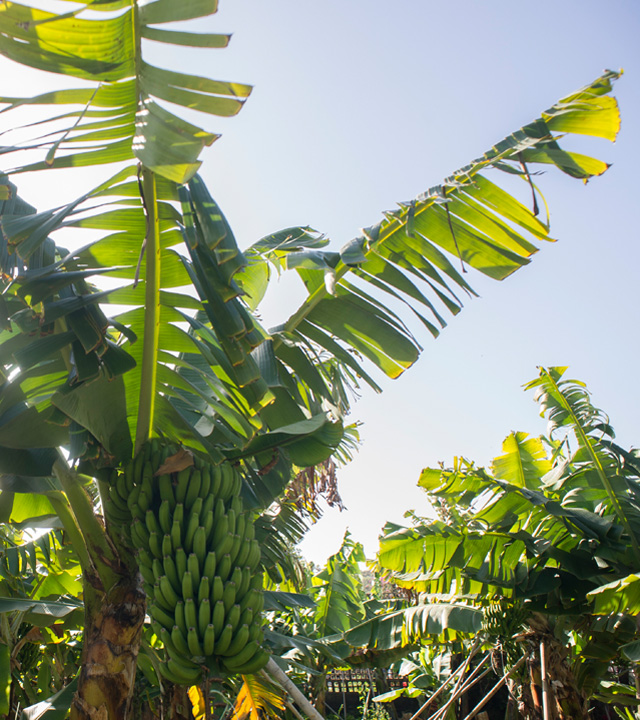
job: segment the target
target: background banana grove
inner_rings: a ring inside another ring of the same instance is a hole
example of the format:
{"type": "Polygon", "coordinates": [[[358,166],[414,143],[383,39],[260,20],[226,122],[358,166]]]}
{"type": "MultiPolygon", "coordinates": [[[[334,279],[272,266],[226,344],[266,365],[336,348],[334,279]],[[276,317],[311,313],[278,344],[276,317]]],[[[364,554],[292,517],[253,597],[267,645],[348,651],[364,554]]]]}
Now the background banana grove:
{"type": "MultiPolygon", "coordinates": [[[[0,381],[1,518],[6,524],[5,653],[14,660],[34,626],[61,633],[83,613],[83,633],[56,663],[58,677],[38,677],[38,700],[56,688],[55,707],[70,707],[73,718],[130,716],[137,667],[160,688],[177,718],[189,710],[186,688],[199,681],[209,696],[211,682],[260,669],[271,650],[261,631],[260,611],[264,603],[285,601],[262,591],[264,583],[300,579],[300,569],[290,549],[304,532],[304,514],[311,514],[320,471],[333,479],[331,462],[349,459],[356,432],[345,423],[351,390],[364,383],[376,388],[375,369],[395,378],[416,361],[422,348],[416,335],[425,330],[435,337],[462,305],[460,296],[474,294],[466,278],[471,267],[499,281],[528,263],[549,229],[530,167],[542,162],[582,181],[607,170],[603,161],[564,150],[559,143],[567,132],[615,139],[620,119],[610,84],[619,74],[611,71],[561,101],[433,188],[395,210],[338,250],[326,249],[327,239],[307,227],[285,228],[240,252],[228,223],[198,175],[200,153],[218,137],[167,110],[176,106],[219,116],[236,115],[250,94],[249,86],[170,71],[144,62],[143,39],[187,47],[225,47],[229,36],[178,31],[173,24],[215,13],[214,0],[135,2],[97,0],[58,14],[9,2],[0,5],[0,52],[18,63],[88,82],[28,98],[0,97],[9,124],[13,111],[34,107],[33,122],[7,129],[20,139],[1,147],[6,175],[0,176],[0,381]],[[37,210],[18,195],[19,176],[26,172],[109,165],[99,185],[61,207],[37,210]],[[305,300],[280,326],[266,330],[258,320],[259,307],[273,272],[296,271],[306,290],[305,300]],[[524,181],[532,210],[489,178],[486,170],[499,170],[524,181]],[[65,247],[67,228],[98,230],[100,238],[82,247],[65,247]],[[35,539],[25,529],[54,528],[35,539]]],[[[6,714],[31,697],[10,672],[4,674],[6,714]]]]}

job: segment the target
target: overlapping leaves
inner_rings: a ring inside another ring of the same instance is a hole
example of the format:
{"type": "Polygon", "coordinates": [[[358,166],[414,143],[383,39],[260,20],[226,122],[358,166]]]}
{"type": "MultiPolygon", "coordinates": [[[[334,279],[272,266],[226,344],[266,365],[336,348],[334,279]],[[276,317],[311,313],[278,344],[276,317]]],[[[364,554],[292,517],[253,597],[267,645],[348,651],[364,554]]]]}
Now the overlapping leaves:
{"type": "Polygon", "coordinates": [[[154,26],[202,17],[216,12],[217,0],[187,0],[178,4],[157,0],[145,5],[126,2],[89,2],[67,13],[57,14],[12,2],[3,3],[0,9],[0,53],[22,65],[92,82],[92,87],[64,89],[29,98],[0,98],[7,106],[3,112],[22,105],[53,106],[53,115],[38,124],[43,133],[37,137],[1,148],[5,154],[27,147],[43,150],[43,160],[16,167],[13,172],[50,168],[77,167],[137,159],[154,173],[179,183],[189,180],[200,166],[199,153],[218,137],[187,122],[157,104],[156,99],[217,116],[235,115],[251,91],[247,85],[218,81],[156,67],[145,62],[142,51],[143,38],[157,42],[192,47],[225,47],[229,36],[160,29],[154,26]]]}
{"type": "Polygon", "coordinates": [[[638,474],[631,455],[625,465],[622,452],[606,439],[613,434],[601,413],[592,406],[583,383],[561,380],[564,368],[541,369],[539,378],[527,386],[541,389],[537,396],[545,413],[576,435],[588,434],[594,455],[586,454],[581,440],[571,456],[563,446],[548,440],[554,459],[548,459],[542,442],[517,432],[509,436],[503,445],[504,454],[494,460],[493,475],[460,458],[451,470],[431,469],[423,471],[419,483],[439,506],[442,520],[417,522],[413,528],[386,527],[377,562],[402,586],[429,593],[473,594],[484,598],[492,594],[529,598],[549,611],[571,607],[584,610],[589,604],[586,593],[592,589],[594,598],[608,595],[595,589],[601,585],[622,580],[638,563],[631,539],[616,514],[623,501],[629,526],[640,517],[637,504],[638,474]],[[605,470],[618,502],[611,503],[605,486],[584,482],[585,472],[599,478],[599,453],[610,458],[605,470]]]}
{"type": "Polygon", "coordinates": [[[408,324],[413,317],[435,337],[446,324],[446,315],[458,313],[462,307],[461,295],[475,295],[467,280],[468,267],[500,281],[529,262],[536,250],[535,240],[550,240],[548,223],[538,217],[538,192],[531,179],[533,163],[553,165],[569,175],[586,180],[607,170],[605,162],[567,151],[558,144],[566,133],[578,133],[614,139],[620,125],[616,101],[608,94],[618,73],[608,72],[588,86],[558,102],[534,121],[507,137],[482,156],[410,202],[405,203],[336,252],[322,249],[328,241],[308,228],[291,228],[262,239],[246,252],[252,263],[246,281],[247,292],[261,294],[270,265],[295,269],[309,292],[306,300],[284,325],[273,329],[276,356],[292,355],[290,348],[296,348],[297,373],[303,366],[309,374],[318,357],[337,357],[343,368],[376,387],[361,359],[367,359],[391,377],[396,377],[415,361],[422,347],[408,324]],[[534,195],[532,210],[488,177],[486,170],[497,169],[522,178],[534,195]]]}

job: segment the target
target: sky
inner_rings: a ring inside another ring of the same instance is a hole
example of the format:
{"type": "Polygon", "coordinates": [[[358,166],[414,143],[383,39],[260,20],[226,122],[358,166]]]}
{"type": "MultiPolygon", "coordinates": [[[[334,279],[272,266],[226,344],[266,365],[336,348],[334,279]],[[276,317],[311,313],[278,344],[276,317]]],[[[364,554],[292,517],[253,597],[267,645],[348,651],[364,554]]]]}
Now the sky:
{"type": "MultiPolygon", "coordinates": [[[[595,404],[608,412],[621,445],[640,444],[640,399],[637,318],[640,258],[636,170],[640,157],[637,128],[640,122],[640,4],[632,0],[542,0],[534,5],[506,0],[458,0],[454,4],[421,0],[326,0],[322,4],[303,0],[221,0],[218,14],[192,28],[234,33],[226,50],[161,52],[149,42],[147,59],[163,66],[254,85],[253,94],[237,118],[198,118],[198,122],[223,136],[203,156],[202,176],[231,223],[241,248],[280,228],[307,224],[326,234],[338,248],[400,201],[409,200],[482,153],[562,97],[595,79],[606,68],[626,70],[614,88],[622,112],[622,129],[616,144],[585,138],[570,147],[613,163],[608,172],[586,185],[553,171],[538,179],[551,211],[551,233],[559,242],[545,245],[530,265],[499,284],[473,276],[469,280],[482,297],[470,301],[437,340],[422,336],[425,351],[414,367],[396,381],[381,380],[383,395],[364,390],[349,419],[361,422],[362,447],[352,464],[340,471],[340,492],[349,511],[328,510],[301,545],[304,556],[320,564],[338,548],[347,527],[372,557],[384,522],[402,523],[404,511],[426,512],[425,495],[415,486],[421,469],[463,455],[484,465],[500,452],[501,441],[512,430],[542,433],[546,427],[523,384],[537,375],[536,366],[569,365],[568,375],[587,382],[595,404]]],[[[55,183],[47,172],[42,177],[20,179],[20,194],[41,209],[75,198],[73,180],[55,183]]],[[[64,86],[65,80],[37,77],[0,57],[0,94],[35,93],[40,87],[64,86]]],[[[275,283],[264,318],[267,324],[283,321],[302,298],[298,290],[285,280],[275,283]]]]}

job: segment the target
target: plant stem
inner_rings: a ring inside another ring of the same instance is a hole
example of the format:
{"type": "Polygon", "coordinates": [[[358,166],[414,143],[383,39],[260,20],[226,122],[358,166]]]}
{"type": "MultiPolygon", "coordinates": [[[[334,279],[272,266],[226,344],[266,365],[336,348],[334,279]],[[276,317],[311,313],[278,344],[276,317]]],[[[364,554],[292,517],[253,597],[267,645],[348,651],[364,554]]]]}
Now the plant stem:
{"type": "Polygon", "coordinates": [[[96,574],[91,561],[84,538],[73,514],[70,507],[68,499],[60,492],[50,492],[47,496],[54,510],[60,519],[78,557],[79,562],[84,575],[96,574]]]}
{"type": "Polygon", "coordinates": [[[91,501],[76,475],[68,466],[63,456],[59,455],[53,466],[53,471],[60,482],[75,517],[76,526],[82,537],[83,545],[89,556],[93,572],[97,572],[106,592],[120,579],[120,575],[117,571],[120,566],[120,560],[108,538],[105,530],[96,515],[91,501]]]}
{"type": "Polygon", "coordinates": [[[265,669],[293,699],[311,720],[325,720],[320,714],[281,669],[272,658],[270,658],[265,669]]]}
{"type": "Polygon", "coordinates": [[[135,455],[149,438],[152,433],[155,398],[158,346],[160,322],[160,260],[161,254],[159,220],[157,209],[157,197],[155,175],[150,169],[142,167],[143,202],[147,220],[144,324],[143,347],[142,353],[140,389],[136,430],[135,455]]]}
{"type": "Polygon", "coordinates": [[[546,652],[544,640],[540,640],[540,664],[542,688],[543,710],[543,720],[550,720],[549,707],[549,689],[547,675],[546,652]]]}

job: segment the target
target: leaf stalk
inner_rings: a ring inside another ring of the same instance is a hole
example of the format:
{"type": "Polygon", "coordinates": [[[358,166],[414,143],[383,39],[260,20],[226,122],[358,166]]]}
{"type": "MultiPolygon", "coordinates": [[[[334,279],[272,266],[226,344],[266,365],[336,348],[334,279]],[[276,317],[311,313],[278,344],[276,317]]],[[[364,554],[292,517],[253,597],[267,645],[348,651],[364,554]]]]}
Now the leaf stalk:
{"type": "Polygon", "coordinates": [[[142,173],[143,201],[147,218],[144,327],[140,389],[134,454],[138,453],[142,446],[150,438],[153,428],[153,420],[155,400],[160,320],[160,261],[161,255],[159,218],[158,214],[156,181],[154,173],[143,166],[142,173]]]}

